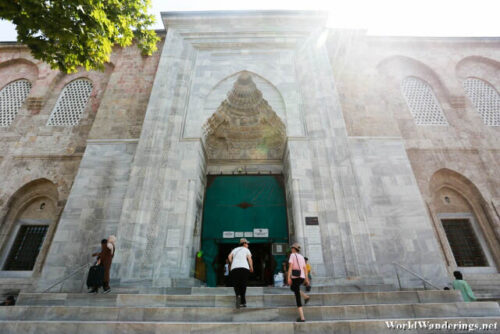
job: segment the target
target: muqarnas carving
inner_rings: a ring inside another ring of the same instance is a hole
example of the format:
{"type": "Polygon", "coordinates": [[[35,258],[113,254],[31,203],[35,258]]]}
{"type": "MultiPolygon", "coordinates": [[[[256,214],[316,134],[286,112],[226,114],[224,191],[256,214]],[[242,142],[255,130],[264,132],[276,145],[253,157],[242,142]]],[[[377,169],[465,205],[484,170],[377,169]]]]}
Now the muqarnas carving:
{"type": "Polygon", "coordinates": [[[204,126],[205,134],[205,143],[209,160],[216,160],[225,159],[281,160],[285,144],[286,132],[285,126],[281,120],[263,97],[261,92],[256,86],[249,72],[242,72],[238,77],[232,89],[213,115],[208,119],[204,126]]]}

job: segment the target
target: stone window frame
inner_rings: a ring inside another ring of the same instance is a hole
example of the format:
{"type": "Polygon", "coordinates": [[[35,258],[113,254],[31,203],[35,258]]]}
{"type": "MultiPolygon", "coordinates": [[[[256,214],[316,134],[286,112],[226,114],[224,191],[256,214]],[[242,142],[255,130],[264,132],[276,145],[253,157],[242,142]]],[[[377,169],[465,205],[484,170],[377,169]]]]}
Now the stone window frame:
{"type": "Polygon", "coordinates": [[[400,90],[406,103],[406,105],[410,112],[413,117],[414,121],[417,126],[449,126],[450,124],[447,118],[443,108],[432,86],[424,79],[414,75],[409,75],[400,80],[400,90]],[[405,82],[408,80],[414,80],[420,82],[424,86],[429,89],[431,95],[431,99],[434,103],[434,106],[438,109],[433,112],[437,112],[442,119],[437,123],[423,123],[420,119],[420,114],[424,114],[422,110],[416,110],[415,106],[411,104],[408,95],[406,90],[405,92],[405,82]]]}
{"type": "MultiPolygon", "coordinates": [[[[10,232],[7,241],[0,257],[0,278],[7,278],[14,277],[12,278],[23,277],[31,277],[36,269],[38,263],[42,260],[41,257],[44,257],[42,252],[47,246],[47,240],[51,232],[54,221],[48,220],[43,220],[23,219],[15,220],[13,228],[10,232]],[[5,270],[4,268],[8,259],[10,253],[14,244],[16,238],[21,229],[23,225],[29,225],[48,226],[48,229],[39,252],[33,268],[32,270],[18,271],[20,270],[5,270]]],[[[42,197],[37,197],[32,200],[38,199],[42,197]]]]}
{"type": "MultiPolygon", "coordinates": [[[[471,96],[471,92],[466,87],[468,81],[473,80],[481,82],[485,86],[489,88],[496,93],[498,101],[500,98],[500,93],[493,84],[484,79],[474,76],[469,76],[462,81],[462,86],[464,90],[465,95],[481,119],[484,125],[493,127],[500,126],[500,109],[496,111],[499,115],[497,117],[498,119],[497,124],[488,124],[483,114],[485,112],[479,109],[475,99],[471,96]]],[[[500,107],[500,102],[498,106],[500,107]]],[[[495,112],[495,110],[492,111],[495,112]]]]}
{"type": "MultiPolygon", "coordinates": [[[[61,213],[63,208],[58,201],[59,195],[56,185],[47,179],[43,178],[34,180],[23,185],[13,194],[5,218],[0,223],[0,279],[18,278],[22,280],[35,278],[40,275],[56,230],[61,213]],[[21,225],[48,225],[49,227],[32,271],[23,271],[3,270],[12,247],[21,225]],[[19,217],[30,204],[40,199],[45,199],[52,202],[55,210],[54,215],[52,220],[38,219],[34,220],[30,219],[19,219],[19,217]]],[[[18,283],[23,284],[23,282],[18,283]]]]}
{"type": "MultiPolygon", "coordinates": [[[[0,124],[0,128],[9,128],[12,124],[17,116],[20,110],[26,102],[32,89],[33,89],[33,85],[32,81],[27,78],[23,77],[19,77],[10,81],[6,84],[0,88],[0,92],[1,92],[10,85],[20,81],[24,81],[28,83],[29,85],[28,93],[27,93],[25,98],[24,99],[21,103],[13,118],[9,124],[4,126],[0,124]]],[[[1,109],[0,112],[2,112],[1,109]]]]}
{"type": "Polygon", "coordinates": [[[85,76],[79,76],[72,79],[65,83],[58,95],[53,108],[52,109],[45,125],[51,127],[76,127],[81,125],[81,120],[84,119],[84,115],[91,104],[92,100],[93,93],[96,88],[94,82],[89,77],[85,76]],[[51,124],[51,122],[54,117],[61,102],[64,97],[64,94],[67,92],[68,86],[80,80],[82,81],[86,81],[90,83],[91,89],[87,98],[85,105],[78,116],[78,122],[75,124],[51,124]]]}
{"type": "Polygon", "coordinates": [[[436,216],[438,220],[438,228],[442,236],[444,236],[443,241],[443,245],[446,249],[446,256],[453,261],[453,267],[465,274],[475,274],[498,273],[493,256],[488,246],[482,230],[478,223],[474,214],[470,212],[464,212],[462,213],[437,213],[436,216]],[[446,236],[446,233],[442,224],[442,219],[467,219],[470,223],[482,250],[488,263],[488,266],[478,267],[459,267],[457,264],[451,247],[446,236]]]}

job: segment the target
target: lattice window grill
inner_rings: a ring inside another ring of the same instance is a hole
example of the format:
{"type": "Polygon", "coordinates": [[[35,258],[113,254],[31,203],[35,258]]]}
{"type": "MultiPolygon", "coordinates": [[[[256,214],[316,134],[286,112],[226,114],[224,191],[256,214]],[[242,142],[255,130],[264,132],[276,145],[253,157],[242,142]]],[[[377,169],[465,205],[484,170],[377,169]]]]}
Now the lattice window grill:
{"type": "Polygon", "coordinates": [[[490,126],[500,126],[500,94],[489,84],[479,79],[473,78],[469,78],[463,82],[464,90],[481,117],[485,125],[490,126]]]}
{"type": "Polygon", "coordinates": [[[18,80],[13,82],[12,82],[3,88],[0,92],[0,127],[6,127],[10,126],[17,114],[20,108],[26,99],[31,89],[32,85],[28,80],[18,80]]]}
{"type": "Polygon", "coordinates": [[[35,265],[36,259],[44,242],[49,225],[22,225],[17,235],[13,245],[9,253],[9,255],[5,265],[4,270],[14,270],[31,271],[35,265]]]}
{"type": "Polygon", "coordinates": [[[92,90],[92,84],[89,80],[79,79],[73,81],[64,87],[49,118],[47,125],[52,126],[73,126],[78,124],[82,114],[85,109],[92,90]]]}
{"type": "Polygon", "coordinates": [[[456,262],[459,267],[473,267],[488,266],[487,260],[469,219],[442,219],[442,224],[456,262]]]}
{"type": "Polygon", "coordinates": [[[403,80],[402,85],[402,91],[411,112],[417,125],[448,125],[447,121],[437,99],[434,94],[431,87],[426,83],[418,78],[408,77],[403,80]]]}

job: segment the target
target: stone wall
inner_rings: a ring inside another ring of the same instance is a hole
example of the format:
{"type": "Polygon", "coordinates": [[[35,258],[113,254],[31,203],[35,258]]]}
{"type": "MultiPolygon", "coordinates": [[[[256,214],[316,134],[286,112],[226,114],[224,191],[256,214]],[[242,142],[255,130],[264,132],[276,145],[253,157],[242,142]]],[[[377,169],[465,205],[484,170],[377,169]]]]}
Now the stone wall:
{"type": "MultiPolygon", "coordinates": [[[[79,72],[67,75],[51,69],[48,65],[34,59],[26,47],[13,43],[0,44],[0,89],[12,81],[23,79],[30,81],[32,85],[30,93],[10,126],[0,128],[0,220],[4,221],[12,213],[11,201],[17,191],[34,180],[46,180],[57,187],[57,219],[67,202],[74,181],[78,186],[72,195],[78,203],[72,202],[63,220],[53,227],[59,231],[52,246],[52,226],[39,258],[47,258],[46,269],[42,276],[51,280],[67,273],[80,263],[88,260],[88,252],[103,237],[117,229],[111,222],[121,211],[115,205],[116,195],[120,188],[114,180],[104,183],[98,194],[101,202],[90,200],[86,191],[90,190],[81,184],[89,179],[75,180],[82,159],[97,162],[94,149],[86,156],[87,139],[94,125],[90,138],[99,139],[116,138],[125,139],[124,146],[131,145],[127,140],[138,138],[158,60],[158,53],[150,57],[143,57],[135,46],[114,49],[110,61],[103,72],[79,72]],[[62,90],[66,84],[77,78],[85,78],[92,82],[93,88],[90,98],[78,124],[74,126],[46,126],[48,119],[62,90]],[[89,230],[87,237],[80,238],[81,234],[70,232],[76,226],[78,231],[89,230]],[[54,268],[66,262],[65,269],[54,268]],[[102,207],[110,203],[110,211],[102,207]],[[62,249],[68,256],[59,256],[62,249]],[[109,189],[110,183],[118,189],[109,189]],[[79,208],[81,214],[74,214],[79,208]]],[[[109,150],[99,147],[103,158],[109,157],[109,162],[98,162],[97,169],[106,166],[110,177],[124,178],[120,165],[114,171],[113,152],[117,152],[116,143],[111,143],[109,150]]],[[[12,284],[12,278],[0,280],[0,287],[7,286],[12,289],[29,287],[37,281],[43,266],[39,267],[28,277],[18,278],[17,284],[12,284]]],[[[79,174],[90,179],[89,185],[92,189],[92,172],[87,175],[84,170],[79,174]]]]}
{"type": "MultiPolygon", "coordinates": [[[[463,85],[464,80],[470,77],[482,79],[500,91],[500,41],[496,38],[438,38],[384,37],[367,36],[361,31],[331,31],[328,41],[329,54],[335,76],[349,136],[375,139],[387,137],[399,138],[404,145],[421,194],[426,205],[430,205],[435,194],[430,182],[434,175],[441,177],[439,171],[444,169],[459,173],[479,190],[469,201],[481,201],[482,213],[475,213],[485,216],[490,250],[497,255],[495,261],[499,266],[500,224],[498,202],[500,183],[497,171],[499,167],[499,126],[486,126],[465,92],[463,85]],[[408,76],[418,77],[430,85],[449,125],[445,126],[417,125],[402,94],[401,81],[408,76]]],[[[442,179],[440,183],[452,185],[449,180],[442,179]]],[[[447,269],[451,271],[457,268],[451,263],[447,269]]],[[[435,212],[431,211],[431,216],[436,223],[435,212]]]]}

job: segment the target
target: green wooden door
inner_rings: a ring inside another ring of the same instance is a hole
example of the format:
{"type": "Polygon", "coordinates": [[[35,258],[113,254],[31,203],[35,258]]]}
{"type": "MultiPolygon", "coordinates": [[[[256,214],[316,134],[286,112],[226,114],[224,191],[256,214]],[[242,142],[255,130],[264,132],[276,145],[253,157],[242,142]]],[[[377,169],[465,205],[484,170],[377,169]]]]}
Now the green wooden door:
{"type": "Polygon", "coordinates": [[[267,229],[268,237],[246,237],[252,243],[288,243],[288,237],[286,207],[282,176],[209,176],[205,199],[203,218],[202,243],[203,258],[206,264],[207,272],[207,286],[216,286],[216,278],[214,264],[217,254],[219,243],[237,243],[240,238],[240,234],[253,233],[255,229],[267,229]],[[233,238],[224,237],[224,232],[235,233],[233,238]]]}

